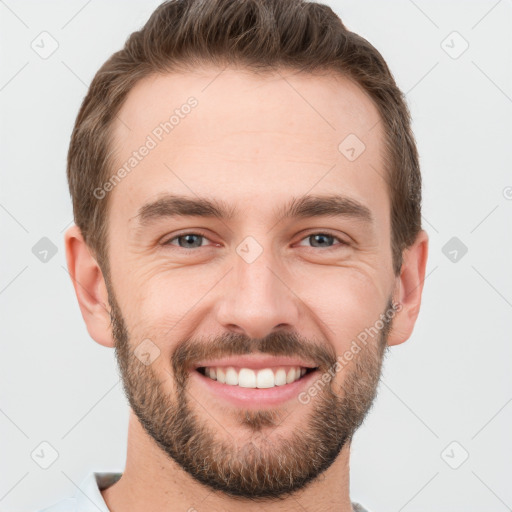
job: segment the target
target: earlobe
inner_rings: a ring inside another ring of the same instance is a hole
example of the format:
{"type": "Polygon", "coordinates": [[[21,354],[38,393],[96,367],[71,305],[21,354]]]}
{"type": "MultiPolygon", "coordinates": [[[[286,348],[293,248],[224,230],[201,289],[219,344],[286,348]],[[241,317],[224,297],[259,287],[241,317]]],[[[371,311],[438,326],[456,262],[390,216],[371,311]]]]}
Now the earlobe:
{"type": "Polygon", "coordinates": [[[397,345],[406,341],[411,335],[420,310],[422,294],[425,277],[426,266],[428,255],[428,234],[422,229],[418,235],[414,243],[404,251],[403,258],[403,262],[400,275],[397,279],[394,298],[395,302],[400,303],[400,310],[394,317],[391,331],[388,338],[388,345],[397,345]]]}
{"type": "Polygon", "coordinates": [[[102,272],[97,262],[83,238],[81,230],[74,224],[65,232],[65,244],[67,265],[79,304],[80,309],[88,331],[91,337],[100,344],[112,348],[114,344],[110,323],[110,308],[108,304],[108,294],[102,272]]]}

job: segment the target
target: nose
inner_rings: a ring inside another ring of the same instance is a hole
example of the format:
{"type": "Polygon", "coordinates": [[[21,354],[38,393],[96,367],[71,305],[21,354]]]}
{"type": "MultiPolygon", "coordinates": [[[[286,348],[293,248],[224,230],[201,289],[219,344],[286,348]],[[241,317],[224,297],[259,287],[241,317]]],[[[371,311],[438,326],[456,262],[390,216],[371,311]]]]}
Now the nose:
{"type": "Polygon", "coordinates": [[[297,330],[297,326],[300,316],[300,300],[294,292],[288,274],[267,249],[255,261],[248,263],[236,254],[234,258],[234,268],[227,275],[218,300],[217,319],[220,325],[226,330],[243,334],[254,339],[261,339],[276,330],[284,329],[289,330],[297,330]]]}

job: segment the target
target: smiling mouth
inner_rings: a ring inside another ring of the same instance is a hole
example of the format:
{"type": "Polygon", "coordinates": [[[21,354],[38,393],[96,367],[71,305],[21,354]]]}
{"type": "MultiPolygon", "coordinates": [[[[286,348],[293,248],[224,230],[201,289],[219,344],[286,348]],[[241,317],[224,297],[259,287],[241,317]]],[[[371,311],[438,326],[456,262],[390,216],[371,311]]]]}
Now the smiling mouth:
{"type": "Polygon", "coordinates": [[[308,374],[317,370],[319,368],[311,368],[296,366],[281,366],[257,369],[229,366],[212,366],[210,367],[198,367],[196,370],[204,376],[223,384],[230,386],[249,388],[270,388],[278,386],[285,386],[299,380],[308,374]]]}

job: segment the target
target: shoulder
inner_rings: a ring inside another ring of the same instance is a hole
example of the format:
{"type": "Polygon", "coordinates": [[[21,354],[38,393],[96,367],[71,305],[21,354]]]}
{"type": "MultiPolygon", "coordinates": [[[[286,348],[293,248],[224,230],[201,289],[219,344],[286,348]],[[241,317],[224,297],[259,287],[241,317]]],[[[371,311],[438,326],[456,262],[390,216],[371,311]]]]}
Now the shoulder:
{"type": "Polygon", "coordinates": [[[353,512],[371,512],[363,507],[363,506],[356,502],[352,502],[353,512]]]}
{"type": "Polygon", "coordinates": [[[90,472],[81,482],[73,497],[67,497],[56,502],[51,505],[34,512],[108,512],[108,509],[102,496],[101,491],[112,485],[120,479],[123,473],[101,472],[90,472]]]}
{"type": "Polygon", "coordinates": [[[70,497],[61,500],[45,508],[38,510],[34,512],[74,512],[76,505],[76,498],[70,497]]]}

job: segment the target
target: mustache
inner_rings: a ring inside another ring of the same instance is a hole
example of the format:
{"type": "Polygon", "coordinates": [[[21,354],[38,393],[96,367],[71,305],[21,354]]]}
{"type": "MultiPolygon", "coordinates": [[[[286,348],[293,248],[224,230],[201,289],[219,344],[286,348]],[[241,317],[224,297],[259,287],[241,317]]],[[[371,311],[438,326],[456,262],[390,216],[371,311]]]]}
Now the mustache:
{"type": "Polygon", "coordinates": [[[204,341],[198,341],[191,339],[187,339],[181,342],[173,354],[171,362],[174,374],[178,382],[183,386],[187,380],[190,369],[200,361],[207,359],[215,359],[237,355],[258,354],[263,354],[275,356],[295,356],[313,361],[320,370],[326,371],[336,363],[337,357],[335,350],[330,344],[309,340],[296,333],[289,333],[281,331],[270,334],[264,338],[258,339],[251,338],[239,333],[228,332],[218,337],[204,341]]]}

